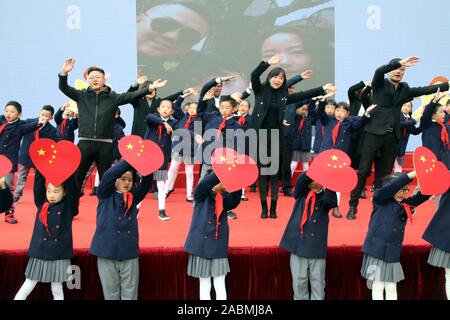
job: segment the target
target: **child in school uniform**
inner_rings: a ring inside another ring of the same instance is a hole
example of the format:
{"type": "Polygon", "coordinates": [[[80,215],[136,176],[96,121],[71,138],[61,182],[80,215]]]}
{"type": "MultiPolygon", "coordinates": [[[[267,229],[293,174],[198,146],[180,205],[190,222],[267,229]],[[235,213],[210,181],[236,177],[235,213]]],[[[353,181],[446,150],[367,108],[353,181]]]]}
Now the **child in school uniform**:
{"type": "Polygon", "coordinates": [[[56,129],[49,121],[53,119],[54,109],[51,105],[44,105],[40,112],[39,116],[43,121],[44,125],[33,132],[30,132],[23,136],[21,144],[19,151],[19,165],[17,185],[15,190],[14,197],[14,203],[18,203],[23,195],[23,191],[26,185],[30,169],[34,167],[29,154],[29,150],[30,146],[36,139],[45,138],[56,140],[56,129]]]}
{"type": "Polygon", "coordinates": [[[130,165],[125,160],[121,160],[116,164],[106,171],[98,187],[97,194],[99,201],[97,209],[97,221],[95,233],[90,248],[90,253],[97,257],[98,270],[105,300],[137,300],[139,275],[139,244],[138,240],[139,236],[136,205],[143,200],[151,185],[151,176],[143,177],[139,186],[134,186],[136,175],[130,165]]]}
{"type": "Polygon", "coordinates": [[[398,144],[398,152],[396,160],[394,163],[394,174],[402,174],[402,168],[404,164],[404,157],[406,152],[406,148],[408,143],[410,134],[417,135],[422,132],[420,128],[416,127],[416,120],[412,118],[412,103],[407,101],[402,107],[400,115],[400,140],[398,144]]]}
{"type": "Polygon", "coordinates": [[[189,276],[199,278],[200,284],[200,300],[211,300],[210,293],[212,276],[217,300],[227,300],[227,295],[225,285],[225,276],[230,270],[228,258],[229,227],[226,212],[237,207],[241,199],[241,190],[230,193],[226,191],[213,171],[204,177],[199,183],[195,189],[194,194],[194,206],[192,220],[188,235],[183,249],[189,254],[187,273],[189,276]]]}
{"type": "MultiPolygon", "coordinates": [[[[175,133],[173,136],[171,162],[168,173],[168,179],[165,190],[166,198],[174,191],[174,186],[178,172],[181,163],[184,163],[186,179],[186,202],[193,202],[193,194],[192,196],[194,180],[194,160],[196,143],[194,138],[196,134],[194,130],[196,126],[202,121],[197,112],[197,102],[189,102],[184,105],[184,113],[182,110],[181,105],[185,98],[195,93],[195,91],[189,91],[189,92],[178,97],[174,104],[175,114],[179,116],[179,120],[175,127],[175,133]]],[[[202,132],[197,132],[201,136],[202,132]]]]}
{"type": "Polygon", "coordinates": [[[54,186],[51,182],[46,183],[45,179],[38,170],[35,171],[34,194],[34,199],[37,209],[33,233],[28,252],[29,260],[25,272],[26,280],[14,298],[16,300],[25,300],[32,291],[38,282],[47,283],[51,283],[51,288],[54,300],[63,300],[64,298],[62,283],[67,281],[71,273],[69,269],[73,255],[72,224],[73,217],[77,212],[78,199],[76,183],[73,175],[62,184],[58,186],[54,186]]]}
{"type": "Polygon", "coordinates": [[[57,125],[56,131],[57,133],[57,140],[65,140],[69,141],[74,142],[75,136],[74,131],[78,129],[78,119],[76,114],[69,108],[70,104],[71,103],[67,102],[60,108],[56,111],[54,118],[57,125]]]}
{"type": "MultiPolygon", "coordinates": [[[[365,126],[369,121],[370,117],[370,113],[374,108],[375,106],[368,107],[363,116],[353,116],[349,117],[349,105],[345,102],[339,102],[336,108],[333,116],[328,116],[325,112],[323,104],[319,104],[318,113],[319,120],[325,128],[324,133],[323,140],[320,148],[320,152],[331,149],[338,149],[343,151],[348,154],[350,146],[350,141],[351,133],[365,126]]],[[[339,210],[338,206],[333,209],[332,215],[337,218],[342,218],[342,215],[339,210]]],[[[337,193],[338,201],[339,206],[340,193],[337,193]]]]}
{"type": "Polygon", "coordinates": [[[171,159],[172,142],[171,137],[172,137],[173,129],[177,123],[177,120],[172,115],[174,111],[173,108],[172,101],[166,100],[162,100],[157,109],[158,113],[152,113],[148,114],[146,119],[147,123],[147,131],[144,139],[151,140],[161,147],[164,155],[164,163],[157,171],[153,173],[153,178],[156,182],[158,191],[158,199],[159,219],[166,221],[170,219],[165,210],[166,190],[165,184],[166,185],[168,177],[168,165],[171,159]]]}
{"type": "Polygon", "coordinates": [[[12,206],[13,202],[13,196],[10,189],[6,184],[6,178],[4,177],[0,177],[0,213],[2,213],[9,209],[12,206]]]}
{"type": "Polygon", "coordinates": [[[449,234],[450,226],[450,188],[441,196],[439,207],[430,222],[423,235],[423,239],[431,244],[432,246],[428,259],[429,264],[436,267],[444,268],[445,272],[445,287],[447,299],[450,300],[450,232],[449,234]]]}
{"type": "Polygon", "coordinates": [[[280,243],[281,248],[291,253],[290,258],[290,265],[293,283],[294,300],[324,300],[325,296],[325,273],[328,235],[329,211],[337,205],[336,193],[326,189],[320,184],[310,178],[303,172],[297,180],[294,193],[295,203],[291,216],[287,225],[280,243]],[[308,280],[311,287],[311,295],[308,289],[308,280]]]}
{"type": "Polygon", "coordinates": [[[449,146],[450,126],[444,122],[445,116],[444,106],[440,105],[438,102],[445,94],[438,92],[428,106],[426,106],[420,121],[420,127],[422,131],[422,144],[434,153],[439,161],[443,162],[450,171],[450,155],[449,146]]]}
{"type": "MultiPolygon", "coordinates": [[[[316,118],[315,125],[315,131],[313,147],[314,155],[318,155],[320,151],[321,146],[325,129],[321,122],[318,118],[316,118]]],[[[321,103],[325,103],[325,113],[329,116],[333,116],[335,112],[337,105],[336,101],[331,99],[329,99],[325,101],[327,102],[320,100],[316,100],[316,108],[318,108],[320,102],[321,103]]]]}
{"type": "Polygon", "coordinates": [[[416,172],[414,171],[400,176],[400,177],[393,175],[388,176],[383,179],[383,186],[374,193],[373,200],[373,210],[371,215],[367,234],[362,249],[364,255],[361,270],[361,276],[369,281],[373,281],[372,288],[372,300],[383,300],[383,292],[386,291],[386,300],[397,300],[397,293],[396,284],[404,279],[404,275],[400,260],[405,228],[408,220],[412,220],[412,215],[413,209],[428,200],[429,196],[424,195],[419,192],[415,195],[411,197],[407,197],[409,191],[408,186],[416,176],[416,172]]]}
{"type": "Polygon", "coordinates": [[[307,171],[309,168],[309,163],[311,159],[312,126],[316,119],[315,106],[315,101],[311,99],[300,102],[297,107],[293,125],[295,130],[293,145],[293,150],[291,164],[291,176],[293,176],[299,162],[302,162],[302,171],[307,171]]]}
{"type": "MultiPolygon", "coordinates": [[[[4,114],[0,118],[0,154],[5,156],[11,161],[13,166],[11,172],[6,177],[6,183],[12,192],[14,192],[14,175],[18,167],[18,156],[21,140],[24,135],[37,129],[44,124],[42,119],[33,119],[21,120],[20,118],[22,111],[22,106],[16,101],[9,101],[5,107],[4,114]]],[[[7,223],[14,224],[18,222],[14,215],[14,208],[12,205],[5,213],[5,222],[7,223]]]]}
{"type": "MultiPolygon", "coordinates": [[[[244,132],[244,133],[250,128],[251,124],[251,116],[249,113],[251,106],[250,102],[248,100],[244,100],[244,96],[237,106],[238,111],[235,114],[235,119],[239,125],[240,125],[244,132]]],[[[245,188],[242,189],[242,193],[241,200],[244,201],[248,201],[248,197],[245,196],[245,188]]],[[[245,143],[245,154],[249,155],[249,143],[247,140],[245,143]]]]}
{"type": "MultiPolygon", "coordinates": [[[[116,163],[122,158],[118,147],[119,141],[121,138],[125,136],[124,129],[126,128],[126,124],[122,117],[121,116],[121,112],[120,108],[118,108],[115,114],[114,130],[113,141],[113,163],[116,163]]],[[[98,183],[95,185],[98,186],[98,183]]]]}

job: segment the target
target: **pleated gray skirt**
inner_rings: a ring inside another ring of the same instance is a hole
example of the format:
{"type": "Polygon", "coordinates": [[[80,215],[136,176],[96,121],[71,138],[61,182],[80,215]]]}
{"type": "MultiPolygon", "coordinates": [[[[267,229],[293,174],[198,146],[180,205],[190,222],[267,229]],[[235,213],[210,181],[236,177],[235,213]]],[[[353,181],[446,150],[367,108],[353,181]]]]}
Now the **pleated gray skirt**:
{"type": "Polygon", "coordinates": [[[156,181],[164,181],[168,180],[168,171],[166,170],[158,170],[153,173],[153,180],[156,181]]]}
{"type": "Polygon", "coordinates": [[[187,274],[192,277],[200,278],[222,276],[220,275],[225,275],[230,272],[230,268],[228,258],[212,259],[207,259],[197,256],[190,255],[188,262],[187,274]]]}
{"type": "Polygon", "coordinates": [[[433,246],[430,252],[427,263],[433,266],[445,268],[450,268],[450,253],[437,248],[433,246]]]}
{"type": "Polygon", "coordinates": [[[396,283],[404,280],[404,275],[402,267],[399,262],[389,263],[371,256],[364,254],[361,270],[361,276],[366,279],[373,281],[392,282],[396,283]]]}
{"type": "Polygon", "coordinates": [[[312,157],[312,156],[310,151],[306,151],[294,150],[292,154],[292,161],[301,162],[310,162],[312,157]]]}
{"type": "Polygon", "coordinates": [[[71,262],[70,259],[54,260],[44,260],[30,257],[25,272],[25,276],[27,279],[34,280],[40,282],[46,283],[57,282],[66,282],[71,274],[72,273],[67,273],[69,266],[71,266],[71,262]]]}

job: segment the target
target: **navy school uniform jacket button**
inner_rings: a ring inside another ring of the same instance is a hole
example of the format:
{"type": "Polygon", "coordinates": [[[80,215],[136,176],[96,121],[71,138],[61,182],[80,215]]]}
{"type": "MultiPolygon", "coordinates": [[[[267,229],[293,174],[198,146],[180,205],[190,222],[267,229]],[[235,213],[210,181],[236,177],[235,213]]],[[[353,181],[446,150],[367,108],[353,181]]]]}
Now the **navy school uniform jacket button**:
{"type": "Polygon", "coordinates": [[[207,239],[209,237],[206,235],[205,234],[204,239],[207,239]]]}
{"type": "Polygon", "coordinates": [[[42,239],[45,241],[48,239],[45,237],[42,239]]]}
{"type": "Polygon", "coordinates": [[[132,231],[128,230],[128,234],[131,234],[131,232],[132,231]]]}
{"type": "Polygon", "coordinates": [[[318,221],[315,219],[314,218],[313,223],[316,223],[318,221]]]}
{"type": "Polygon", "coordinates": [[[123,219],[120,217],[118,217],[119,222],[121,220],[123,219]]]}
{"type": "Polygon", "coordinates": [[[58,225],[55,226],[58,230],[60,226],[58,225]]]}
{"type": "Polygon", "coordinates": [[[120,230],[117,230],[117,234],[120,234],[120,230]]]}
{"type": "Polygon", "coordinates": [[[58,239],[56,238],[55,237],[54,242],[58,242],[58,239]]]}
{"type": "Polygon", "coordinates": [[[61,215],[61,212],[57,212],[58,215],[61,215]]]}
{"type": "Polygon", "coordinates": [[[212,221],[208,221],[208,224],[212,224],[212,221]]]}
{"type": "Polygon", "coordinates": [[[130,220],[128,221],[131,221],[131,217],[127,218],[130,220]]]}

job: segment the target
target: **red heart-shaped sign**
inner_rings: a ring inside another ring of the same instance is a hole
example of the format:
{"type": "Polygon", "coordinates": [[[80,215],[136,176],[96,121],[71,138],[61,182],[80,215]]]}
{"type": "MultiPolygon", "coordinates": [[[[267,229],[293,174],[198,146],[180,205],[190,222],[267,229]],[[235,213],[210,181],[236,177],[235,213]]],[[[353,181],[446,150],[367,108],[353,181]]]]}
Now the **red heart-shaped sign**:
{"type": "Polygon", "coordinates": [[[77,169],[80,163],[81,157],[80,151],[76,145],[69,141],[60,141],[57,143],[50,139],[44,138],[35,140],[30,146],[29,150],[30,158],[35,166],[46,179],[49,182],[56,186],[61,184],[71,176],[77,169]]]}
{"type": "Polygon", "coordinates": [[[161,149],[157,144],[150,140],[145,140],[136,135],[129,135],[119,139],[119,150],[124,160],[126,161],[140,173],[145,176],[150,174],[159,169],[164,164],[164,156],[161,149]]]}
{"type": "Polygon", "coordinates": [[[0,155],[0,177],[6,176],[7,174],[11,172],[12,168],[12,164],[10,160],[6,157],[2,155],[0,155]]]}
{"type": "Polygon", "coordinates": [[[349,192],[353,190],[357,183],[357,176],[355,170],[350,167],[351,163],[351,160],[345,152],[337,149],[331,149],[322,152],[313,160],[307,173],[307,176],[319,183],[328,189],[337,192],[349,192]]]}
{"type": "Polygon", "coordinates": [[[444,163],[438,161],[435,154],[430,150],[425,147],[420,147],[415,150],[413,157],[413,162],[421,193],[428,195],[436,195],[444,193],[448,190],[450,183],[450,176],[447,168],[444,163]]]}
{"type": "Polygon", "coordinates": [[[256,162],[250,157],[246,155],[241,155],[234,150],[229,148],[218,148],[213,152],[211,160],[213,169],[217,176],[228,192],[233,192],[246,187],[254,183],[258,177],[259,171],[256,162]]]}

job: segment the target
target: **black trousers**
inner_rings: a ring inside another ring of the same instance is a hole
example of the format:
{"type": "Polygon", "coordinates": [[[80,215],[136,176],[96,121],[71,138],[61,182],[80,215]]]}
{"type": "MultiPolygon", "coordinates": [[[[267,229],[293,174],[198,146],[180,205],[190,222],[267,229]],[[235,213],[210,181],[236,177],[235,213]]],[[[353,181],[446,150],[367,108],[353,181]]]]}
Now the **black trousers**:
{"type": "Polygon", "coordinates": [[[78,144],[81,154],[81,162],[77,172],[77,182],[78,188],[80,188],[87,173],[91,165],[95,160],[100,180],[104,173],[104,172],[110,168],[112,163],[113,144],[111,143],[92,141],[81,140],[78,144]]]}
{"type": "Polygon", "coordinates": [[[265,132],[267,132],[267,139],[265,144],[260,139],[258,142],[258,165],[260,173],[258,179],[258,189],[261,202],[266,200],[268,194],[269,184],[270,181],[271,193],[271,200],[278,200],[278,191],[280,171],[281,170],[280,165],[282,161],[281,152],[282,148],[281,137],[276,141],[272,141],[271,134],[271,130],[269,129],[265,132]],[[261,147],[269,158],[277,158],[278,162],[278,167],[276,167],[275,173],[271,175],[265,175],[261,174],[261,169],[273,165],[273,163],[266,164],[262,164],[259,160],[260,160],[260,154],[259,154],[261,147]],[[274,146],[275,154],[272,154],[272,146],[274,146]]]}
{"type": "Polygon", "coordinates": [[[377,178],[383,177],[391,173],[397,153],[397,149],[399,141],[400,140],[396,138],[394,133],[387,133],[381,136],[372,134],[366,132],[364,138],[364,143],[361,150],[361,155],[358,172],[358,182],[356,188],[351,192],[349,205],[356,207],[359,202],[359,197],[371,172],[373,162],[377,161],[380,162],[374,166],[379,169],[379,174],[377,178]]]}
{"type": "Polygon", "coordinates": [[[282,190],[285,191],[289,189],[292,189],[291,181],[292,177],[291,167],[292,155],[293,151],[292,146],[292,141],[286,137],[282,137],[284,140],[282,148],[281,161],[281,174],[283,186],[282,185],[282,190]]]}

